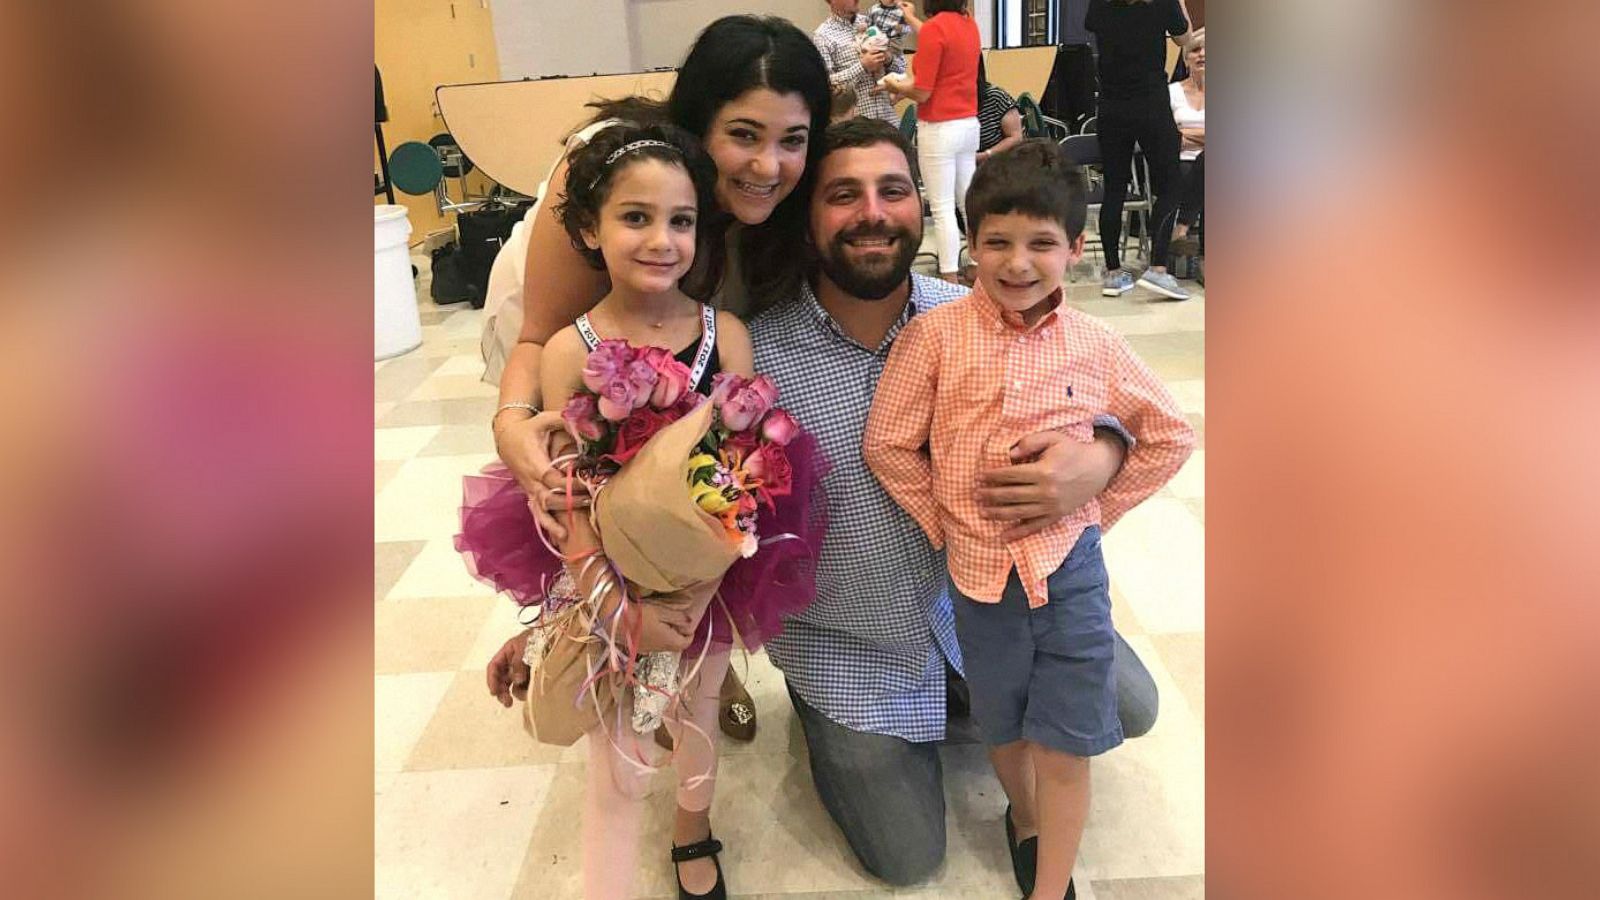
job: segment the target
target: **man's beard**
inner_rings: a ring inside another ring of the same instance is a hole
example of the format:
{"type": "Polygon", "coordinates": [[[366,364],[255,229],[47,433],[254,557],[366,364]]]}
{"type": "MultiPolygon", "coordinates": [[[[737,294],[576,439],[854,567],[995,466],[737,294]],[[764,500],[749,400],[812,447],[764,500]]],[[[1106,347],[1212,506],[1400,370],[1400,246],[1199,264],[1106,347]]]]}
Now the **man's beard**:
{"type": "Polygon", "coordinates": [[[819,268],[828,279],[852,297],[865,300],[878,300],[886,297],[907,280],[920,242],[920,235],[914,235],[906,229],[890,224],[837,232],[825,250],[819,250],[819,268]],[[846,241],[864,238],[881,238],[898,239],[898,252],[891,256],[887,253],[873,254],[870,262],[854,262],[849,259],[846,241]]]}

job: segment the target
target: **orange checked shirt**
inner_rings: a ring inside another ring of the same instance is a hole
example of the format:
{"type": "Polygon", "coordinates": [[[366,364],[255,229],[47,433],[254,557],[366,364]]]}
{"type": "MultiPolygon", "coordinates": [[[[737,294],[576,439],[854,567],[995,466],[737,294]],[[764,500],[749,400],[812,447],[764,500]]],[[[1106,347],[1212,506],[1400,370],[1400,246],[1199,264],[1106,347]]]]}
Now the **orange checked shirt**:
{"type": "Polygon", "coordinates": [[[918,522],[935,546],[946,546],[949,572],[959,591],[976,601],[999,602],[1013,566],[1034,609],[1047,603],[1046,578],[1057,570],[1088,525],[1107,527],[1170,480],[1193,450],[1195,435],[1163,384],[1136,356],[1125,340],[1102,322],[1059,303],[1031,329],[988,297],[980,284],[972,294],[916,316],[896,339],[867,420],[864,451],[866,462],[889,494],[918,522]],[[982,518],[975,496],[980,471],[1010,464],[1009,449],[1026,434],[1055,429],[1080,442],[1091,442],[1096,415],[1116,416],[1135,440],[1119,472],[1097,498],[1040,533],[1007,544],[999,539],[1008,524],[982,518]]]}

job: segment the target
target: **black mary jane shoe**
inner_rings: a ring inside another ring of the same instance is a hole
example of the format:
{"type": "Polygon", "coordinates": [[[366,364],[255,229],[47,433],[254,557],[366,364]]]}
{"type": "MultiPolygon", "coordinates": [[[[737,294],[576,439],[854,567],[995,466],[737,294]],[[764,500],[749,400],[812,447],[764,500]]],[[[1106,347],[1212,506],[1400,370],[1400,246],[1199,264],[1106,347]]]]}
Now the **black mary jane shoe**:
{"type": "MultiPolygon", "coordinates": [[[[1031,896],[1036,879],[1037,869],[1038,836],[1028,838],[1019,844],[1016,840],[1016,834],[1011,815],[1011,807],[1009,803],[1005,813],[1007,845],[1010,852],[1015,878],[1024,898],[1031,896]]],[[[1063,900],[1076,900],[1075,883],[1070,879],[1063,900]]]]}
{"type": "Polygon", "coordinates": [[[717,855],[724,849],[722,843],[713,837],[709,837],[705,840],[681,847],[673,846],[671,856],[676,871],[677,864],[705,857],[712,857],[717,873],[717,881],[707,894],[695,894],[688,892],[678,877],[678,895],[681,900],[726,900],[727,896],[723,875],[717,855]]]}

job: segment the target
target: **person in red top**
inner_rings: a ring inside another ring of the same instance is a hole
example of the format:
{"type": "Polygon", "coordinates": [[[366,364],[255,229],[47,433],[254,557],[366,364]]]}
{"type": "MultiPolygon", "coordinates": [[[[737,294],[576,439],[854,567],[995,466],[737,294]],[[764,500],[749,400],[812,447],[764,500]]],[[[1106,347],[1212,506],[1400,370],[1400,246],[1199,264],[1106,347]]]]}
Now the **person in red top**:
{"type": "Polygon", "coordinates": [[[909,2],[901,4],[918,36],[917,50],[912,60],[913,80],[909,83],[887,79],[882,87],[893,95],[917,102],[917,146],[918,162],[934,223],[940,275],[947,281],[958,281],[960,238],[955,212],[965,209],[965,197],[975,169],[980,133],[978,114],[977,75],[982,46],[978,28],[968,12],[966,0],[924,0],[929,17],[924,22],[912,15],[909,2]]]}

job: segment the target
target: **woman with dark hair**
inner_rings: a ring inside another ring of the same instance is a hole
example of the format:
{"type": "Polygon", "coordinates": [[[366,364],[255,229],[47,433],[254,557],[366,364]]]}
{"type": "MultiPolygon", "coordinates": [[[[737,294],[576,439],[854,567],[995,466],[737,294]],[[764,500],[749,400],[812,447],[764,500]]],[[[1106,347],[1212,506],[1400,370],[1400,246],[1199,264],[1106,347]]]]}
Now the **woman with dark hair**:
{"type": "Polygon", "coordinates": [[[1022,142],[1024,135],[1021,113],[1014,98],[1003,89],[987,81],[985,63],[980,55],[978,73],[980,139],[977,161],[980,165],[988,159],[1022,142]]]}
{"type": "MultiPolygon", "coordinates": [[[[566,142],[569,154],[608,127],[622,123],[676,125],[697,137],[716,167],[715,208],[700,210],[710,239],[679,287],[688,295],[747,318],[777,299],[798,293],[802,270],[810,180],[821,154],[832,101],[827,70],[811,38],[784,19],[743,15],[720,18],[702,31],[680,67],[671,95],[664,103],[638,97],[592,104],[598,114],[566,142]]],[[[500,255],[523,253],[521,304],[506,303],[485,326],[486,380],[499,380],[500,402],[491,424],[499,457],[537,504],[588,506],[587,496],[564,497],[564,477],[551,465],[534,418],[541,398],[539,376],[542,347],[553,335],[590,310],[608,291],[607,276],[580,252],[556,216],[553,198],[565,194],[568,171],[564,152],[521,229],[525,250],[513,236],[500,255]]],[[[731,672],[723,690],[723,731],[748,740],[754,727],[754,706],[731,672]]],[[[702,855],[679,865],[680,889],[695,897],[721,889],[720,869],[702,855]]],[[[681,810],[673,831],[676,846],[708,846],[709,824],[704,812],[686,817],[681,810]]],[[[554,519],[543,515],[540,523],[557,541],[564,532],[554,519]]],[[[641,617],[653,615],[654,605],[642,604],[641,617]]]]}
{"type": "Polygon", "coordinates": [[[896,96],[917,102],[917,158],[933,219],[940,275],[947,281],[958,281],[960,237],[955,211],[965,208],[965,196],[974,172],[979,145],[978,67],[981,59],[981,41],[977,26],[967,11],[967,0],[925,0],[926,19],[919,21],[912,14],[905,17],[918,34],[918,45],[912,64],[914,79],[909,83],[885,79],[883,89],[896,96]]]}
{"type": "MultiPolygon", "coordinates": [[[[665,104],[639,97],[593,104],[599,112],[589,126],[574,136],[585,141],[601,128],[624,120],[643,125],[667,120],[699,137],[718,168],[712,226],[726,236],[709,244],[731,252],[706,254],[684,280],[685,292],[746,317],[798,285],[802,261],[793,249],[804,244],[809,177],[821,152],[831,104],[827,72],[811,38],[784,19],[734,15],[715,21],[700,34],[681,67],[671,94],[665,104]]],[[[497,452],[525,488],[537,496],[549,461],[532,446],[532,418],[539,401],[538,371],[541,347],[548,338],[592,307],[606,291],[606,275],[588,265],[554,216],[553,205],[542,203],[527,229],[526,273],[522,294],[522,320],[514,336],[501,323],[487,346],[492,381],[495,351],[512,341],[500,379],[500,406],[493,419],[497,452]]],[[[542,196],[560,196],[568,173],[564,159],[555,168],[542,196]]]]}
{"type": "Polygon", "coordinates": [[[1120,267],[1121,217],[1132,172],[1135,144],[1144,151],[1156,201],[1149,229],[1152,241],[1150,265],[1137,281],[1139,285],[1171,299],[1184,300],[1190,296],[1167,271],[1170,239],[1177,214],[1177,186],[1180,137],[1168,100],[1165,41],[1169,35],[1181,47],[1188,43],[1189,23],[1182,0],[1090,0],[1084,26],[1097,36],[1100,91],[1097,128],[1105,172],[1105,199],[1099,215],[1099,228],[1107,268],[1101,294],[1116,297],[1134,288],[1134,277],[1120,267]]]}

